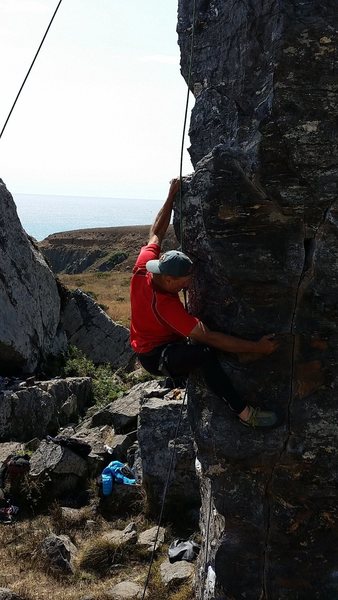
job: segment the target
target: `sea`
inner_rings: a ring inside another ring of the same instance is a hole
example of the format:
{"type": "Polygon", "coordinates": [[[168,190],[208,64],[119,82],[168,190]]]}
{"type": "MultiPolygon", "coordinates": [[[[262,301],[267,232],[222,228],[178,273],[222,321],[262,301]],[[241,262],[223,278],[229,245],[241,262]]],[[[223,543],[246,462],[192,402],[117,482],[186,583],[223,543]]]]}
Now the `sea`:
{"type": "Polygon", "coordinates": [[[15,194],[14,199],[21,224],[27,233],[39,241],[54,233],[80,229],[137,225],[147,225],[152,223],[162,204],[161,200],[149,199],[95,197],[47,195],[15,194]]]}

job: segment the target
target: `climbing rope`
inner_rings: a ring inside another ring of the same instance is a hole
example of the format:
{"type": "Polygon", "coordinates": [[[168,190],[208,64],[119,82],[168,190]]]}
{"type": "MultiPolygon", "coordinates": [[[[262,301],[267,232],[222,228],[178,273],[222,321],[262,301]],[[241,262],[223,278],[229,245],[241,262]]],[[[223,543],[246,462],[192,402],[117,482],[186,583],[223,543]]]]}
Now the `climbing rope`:
{"type": "MultiPolygon", "coordinates": [[[[146,580],[142,596],[142,600],[144,600],[150,578],[152,566],[153,565],[160,528],[163,516],[165,503],[170,481],[176,449],[179,430],[181,424],[187,393],[186,388],[184,395],[174,436],[174,443],[171,454],[167,477],[164,489],[159,518],[158,525],[146,580]]],[[[182,202],[182,173],[184,144],[188,111],[191,79],[194,43],[196,4],[196,0],[194,0],[193,8],[192,25],[191,44],[187,82],[187,92],[182,137],[180,159],[180,168],[179,172],[180,186],[179,200],[180,210],[180,242],[183,251],[183,225],[182,202]]],[[[11,116],[21,93],[28,78],[49,31],[60,6],[63,0],[59,0],[55,10],[52,16],[34,57],[15,99],[4,124],[0,133],[0,140],[3,134],[11,116]]]]}
{"type": "Polygon", "coordinates": [[[59,0],[58,4],[49,23],[32,62],[29,68],[21,86],[15,99],[8,115],[1,131],[0,136],[0,140],[2,136],[13,111],[20,95],[25,84],[29,76],[38,55],[41,49],[47,35],[54,19],[61,4],[62,0],[59,0]]]}
{"type": "MultiPolygon", "coordinates": [[[[187,82],[187,90],[182,138],[181,144],[179,177],[180,181],[179,201],[180,219],[180,241],[181,249],[183,252],[183,225],[182,202],[182,174],[183,158],[185,134],[189,102],[192,67],[194,47],[195,20],[196,10],[196,0],[194,0],[193,8],[191,42],[189,64],[187,82]]],[[[176,449],[178,433],[180,427],[187,394],[187,389],[186,387],[175,432],[173,448],[171,454],[169,468],[163,494],[160,512],[157,529],[146,580],[142,596],[142,600],[144,600],[150,578],[152,567],[154,560],[158,538],[163,515],[166,498],[168,490],[176,449]]]]}
{"type": "Polygon", "coordinates": [[[180,242],[181,250],[184,251],[183,234],[183,224],[182,201],[182,177],[183,159],[184,145],[188,111],[190,92],[191,79],[193,59],[194,50],[194,46],[196,11],[196,0],[194,0],[193,8],[192,21],[192,26],[191,41],[189,63],[187,82],[187,91],[185,109],[183,129],[181,142],[180,163],[179,175],[180,183],[179,199],[180,221],[180,242]]]}
{"type": "Polygon", "coordinates": [[[212,508],[212,480],[210,477],[209,503],[208,508],[208,512],[205,531],[205,542],[204,565],[204,569],[202,578],[203,578],[202,596],[202,600],[204,600],[206,588],[206,582],[208,570],[207,568],[208,562],[209,537],[210,531],[210,524],[212,508]]]}
{"type": "Polygon", "coordinates": [[[152,552],[149,566],[148,571],[147,577],[143,591],[142,600],[144,600],[147,589],[149,583],[151,572],[152,567],[157,547],[157,543],[164,510],[165,503],[171,475],[176,449],[178,434],[180,428],[187,392],[187,387],[185,390],[177,424],[174,437],[174,443],[171,454],[167,477],[164,489],[161,506],[157,529],[152,552]]]}

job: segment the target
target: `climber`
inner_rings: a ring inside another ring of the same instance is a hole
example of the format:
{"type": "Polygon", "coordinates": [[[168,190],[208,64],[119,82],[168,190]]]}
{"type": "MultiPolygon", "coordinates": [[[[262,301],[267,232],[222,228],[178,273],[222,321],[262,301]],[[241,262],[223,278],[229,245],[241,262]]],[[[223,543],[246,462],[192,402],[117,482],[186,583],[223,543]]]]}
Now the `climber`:
{"type": "Polygon", "coordinates": [[[241,423],[250,427],[269,427],[275,424],[277,420],[275,413],[247,405],[240,397],[222,368],[217,356],[217,351],[232,353],[253,353],[268,355],[275,351],[279,345],[272,335],[266,335],[257,341],[242,339],[216,331],[212,331],[196,317],[188,313],[180,300],[178,293],[189,286],[192,276],[193,264],[189,257],[183,253],[175,250],[165,252],[160,258],[161,244],[170,222],[175,197],[181,184],[177,178],[171,181],[167,199],[155,219],[150,231],[148,244],[142,248],[134,267],[131,285],[131,344],[142,366],[153,375],[167,374],[174,379],[183,376],[187,377],[192,370],[198,368],[202,370],[208,387],[219,397],[226,401],[230,407],[238,416],[241,423]],[[188,337],[193,342],[188,344],[188,337]]]}

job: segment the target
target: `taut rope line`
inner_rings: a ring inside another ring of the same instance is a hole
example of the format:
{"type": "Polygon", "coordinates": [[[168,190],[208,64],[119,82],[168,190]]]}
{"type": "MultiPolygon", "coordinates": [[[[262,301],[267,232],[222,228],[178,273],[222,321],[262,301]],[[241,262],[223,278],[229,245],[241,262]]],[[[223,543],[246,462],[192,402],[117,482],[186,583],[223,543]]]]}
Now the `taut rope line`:
{"type": "Polygon", "coordinates": [[[196,0],[194,0],[193,8],[192,23],[191,44],[190,53],[188,74],[187,81],[187,91],[185,109],[183,129],[181,142],[180,163],[179,177],[180,181],[179,201],[180,213],[180,241],[181,249],[184,253],[183,234],[183,225],[182,202],[182,176],[183,160],[184,144],[186,128],[190,93],[191,78],[192,70],[194,47],[195,27],[196,5],[196,0]]]}
{"type": "MultiPolygon", "coordinates": [[[[180,209],[180,239],[181,249],[183,252],[183,226],[182,203],[182,171],[183,159],[184,143],[188,109],[189,101],[192,66],[194,46],[195,18],[196,10],[196,0],[194,0],[193,8],[192,25],[191,44],[187,85],[187,94],[186,99],[184,121],[182,137],[180,159],[180,171],[179,175],[180,183],[179,201],[180,209]]],[[[163,515],[165,502],[169,484],[176,448],[178,434],[181,422],[187,394],[187,387],[185,391],[177,425],[174,438],[174,445],[171,454],[169,469],[164,489],[158,525],[146,580],[141,600],[144,600],[150,578],[153,563],[155,555],[158,537],[163,515]]]]}
{"type": "Polygon", "coordinates": [[[29,76],[34,64],[43,44],[51,26],[54,19],[59,8],[61,4],[62,0],[59,0],[58,4],[49,23],[32,62],[16,97],[4,124],[0,134],[0,140],[2,136],[13,111],[20,95],[23,88],[29,76]]]}
{"type": "Polygon", "coordinates": [[[168,469],[168,473],[164,489],[159,518],[158,525],[153,547],[152,553],[148,570],[147,578],[145,584],[142,597],[142,600],[144,600],[147,588],[149,583],[151,571],[155,555],[157,542],[158,538],[163,515],[165,502],[167,493],[175,455],[176,450],[177,440],[178,434],[182,419],[183,411],[185,405],[185,401],[187,393],[187,388],[185,391],[179,415],[178,422],[176,428],[174,439],[174,444],[173,448],[171,452],[169,468],[168,469]]]}

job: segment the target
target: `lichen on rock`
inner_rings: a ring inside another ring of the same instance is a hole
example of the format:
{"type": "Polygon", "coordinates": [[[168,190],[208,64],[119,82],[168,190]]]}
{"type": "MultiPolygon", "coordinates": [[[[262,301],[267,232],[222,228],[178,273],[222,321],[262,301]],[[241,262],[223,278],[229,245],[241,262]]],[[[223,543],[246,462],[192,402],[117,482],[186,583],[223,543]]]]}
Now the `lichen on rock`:
{"type": "MultiPolygon", "coordinates": [[[[252,339],[274,331],[282,344],[276,354],[253,362],[249,357],[224,357],[224,366],[239,391],[253,404],[267,405],[278,412],[278,425],[272,432],[249,431],[241,427],[229,410],[194,380],[189,393],[191,423],[196,441],[202,501],[201,524],[203,539],[196,596],[206,599],[245,598],[254,600],[334,598],[338,592],[336,569],[337,524],[336,445],[338,252],[337,235],[337,110],[337,9],[330,0],[319,3],[294,1],[197,2],[190,87],[196,96],[190,124],[191,156],[195,171],[183,183],[182,215],[176,214],[176,231],[182,222],[184,249],[194,259],[198,273],[190,294],[190,308],[212,328],[252,339]]],[[[191,48],[193,0],[179,0],[178,25],[182,73],[187,80],[191,48]]]]}

